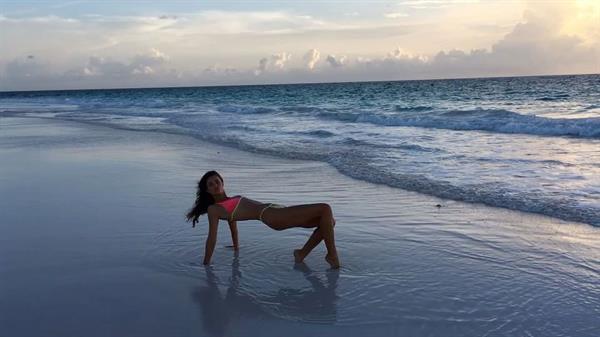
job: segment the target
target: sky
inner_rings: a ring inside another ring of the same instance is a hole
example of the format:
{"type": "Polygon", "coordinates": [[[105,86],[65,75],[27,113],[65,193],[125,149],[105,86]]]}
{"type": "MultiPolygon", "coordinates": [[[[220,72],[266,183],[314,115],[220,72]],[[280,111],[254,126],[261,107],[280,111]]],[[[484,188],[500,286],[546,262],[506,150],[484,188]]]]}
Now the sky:
{"type": "Polygon", "coordinates": [[[600,73],[600,1],[594,0],[447,0],[370,1],[366,0],[226,1],[173,0],[169,1],[54,1],[0,0],[0,91],[25,90],[149,87],[393,80],[600,73]]]}

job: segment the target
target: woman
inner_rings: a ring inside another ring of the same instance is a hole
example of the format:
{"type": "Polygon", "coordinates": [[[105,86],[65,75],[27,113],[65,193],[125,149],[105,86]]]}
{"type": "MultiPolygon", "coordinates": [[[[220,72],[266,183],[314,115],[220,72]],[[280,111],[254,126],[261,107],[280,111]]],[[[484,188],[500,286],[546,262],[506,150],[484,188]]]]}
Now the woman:
{"type": "Polygon", "coordinates": [[[194,207],[187,214],[187,221],[191,221],[194,227],[200,215],[207,213],[209,222],[209,231],[205,248],[204,265],[209,264],[216,244],[218,223],[220,219],[228,221],[233,243],[233,247],[236,251],[239,247],[238,242],[237,221],[250,220],[259,220],[275,230],[282,230],[293,227],[316,228],[302,249],[294,250],[295,263],[302,263],[305,257],[324,239],[327,250],[326,261],[335,269],[340,267],[334,239],[334,230],[335,222],[331,208],[328,204],[311,204],[286,207],[275,204],[265,204],[241,196],[227,197],[225,192],[223,178],[215,171],[209,171],[199,180],[194,207]]]}

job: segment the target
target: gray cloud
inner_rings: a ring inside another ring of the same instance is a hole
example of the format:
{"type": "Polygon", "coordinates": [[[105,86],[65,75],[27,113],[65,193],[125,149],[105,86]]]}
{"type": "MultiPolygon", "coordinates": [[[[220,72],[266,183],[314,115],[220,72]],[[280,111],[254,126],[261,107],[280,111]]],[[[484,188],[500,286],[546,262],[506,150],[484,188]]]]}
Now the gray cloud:
{"type": "Polygon", "coordinates": [[[37,61],[34,57],[29,57],[33,55],[28,55],[26,58],[16,59],[8,63],[5,67],[4,74],[4,78],[10,81],[33,80],[37,78],[50,76],[50,74],[47,67],[37,61]]]}
{"type": "Polygon", "coordinates": [[[343,56],[337,57],[334,55],[328,55],[326,59],[326,62],[332,67],[336,68],[344,66],[344,63],[345,65],[347,59],[346,56],[343,56]]]}
{"type": "Polygon", "coordinates": [[[259,75],[270,70],[283,70],[286,64],[291,58],[291,54],[286,52],[280,52],[272,55],[268,58],[265,57],[260,59],[258,67],[255,70],[255,75],[259,75]]]}
{"type": "Polygon", "coordinates": [[[91,56],[84,66],[70,69],[62,73],[51,72],[52,64],[41,62],[38,57],[31,55],[11,61],[5,66],[3,75],[0,79],[0,90],[26,90],[49,89],[97,88],[106,87],[125,87],[175,85],[182,78],[182,74],[173,69],[167,67],[169,58],[157,49],[151,49],[148,53],[135,55],[130,62],[122,62],[103,57],[91,56]]]}
{"type": "Polygon", "coordinates": [[[222,75],[229,76],[239,73],[239,70],[233,67],[222,67],[218,65],[214,65],[209,67],[208,67],[203,70],[203,75],[212,76],[218,76],[222,75]]]}
{"type": "Polygon", "coordinates": [[[105,59],[105,58],[93,56],[89,58],[87,65],[83,69],[82,74],[86,76],[94,76],[119,77],[123,77],[128,76],[132,73],[132,69],[129,65],[109,59],[105,59]]]}
{"type": "Polygon", "coordinates": [[[262,73],[266,71],[268,63],[268,58],[262,58],[259,60],[259,64],[255,72],[257,75],[262,73]]]}

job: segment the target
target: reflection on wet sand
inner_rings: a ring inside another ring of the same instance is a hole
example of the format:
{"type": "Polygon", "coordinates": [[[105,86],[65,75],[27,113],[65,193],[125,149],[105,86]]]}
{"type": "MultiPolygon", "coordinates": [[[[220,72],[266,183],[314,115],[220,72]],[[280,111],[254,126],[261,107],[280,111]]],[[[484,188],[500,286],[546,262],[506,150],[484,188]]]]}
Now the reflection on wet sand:
{"type": "Polygon", "coordinates": [[[211,336],[222,336],[232,334],[241,318],[259,319],[276,317],[281,319],[326,324],[334,324],[336,320],[336,289],[339,272],[331,270],[326,273],[327,282],[325,282],[315,275],[311,269],[305,264],[296,264],[294,269],[301,272],[312,287],[303,289],[281,288],[272,294],[252,294],[245,292],[240,288],[241,277],[238,254],[236,253],[233,258],[231,280],[224,297],[218,287],[219,281],[211,266],[205,267],[207,282],[206,286],[197,287],[193,290],[191,295],[194,301],[200,305],[204,329],[211,336]]]}

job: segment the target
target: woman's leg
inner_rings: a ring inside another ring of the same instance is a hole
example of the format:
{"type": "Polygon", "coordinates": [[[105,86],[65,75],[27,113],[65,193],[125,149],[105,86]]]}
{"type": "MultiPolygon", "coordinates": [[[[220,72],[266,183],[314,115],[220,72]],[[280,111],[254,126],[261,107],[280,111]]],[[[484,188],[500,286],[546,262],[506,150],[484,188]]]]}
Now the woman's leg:
{"type": "Polygon", "coordinates": [[[334,225],[334,220],[331,208],[328,204],[312,204],[306,205],[293,206],[279,209],[273,208],[267,209],[263,216],[264,222],[272,228],[279,230],[295,227],[313,227],[317,226],[318,233],[315,231],[305,246],[309,252],[319,243],[321,239],[325,241],[327,252],[326,261],[334,268],[338,268],[339,264],[335,242],[333,227],[334,225]],[[319,220],[316,224],[314,220],[319,220]]]}
{"type": "MultiPolygon", "coordinates": [[[[312,250],[323,240],[323,236],[320,230],[320,228],[316,228],[305,244],[301,249],[294,250],[295,263],[302,263],[305,257],[309,255],[312,250]]],[[[333,218],[333,226],[335,227],[336,222],[333,218]]]]}

